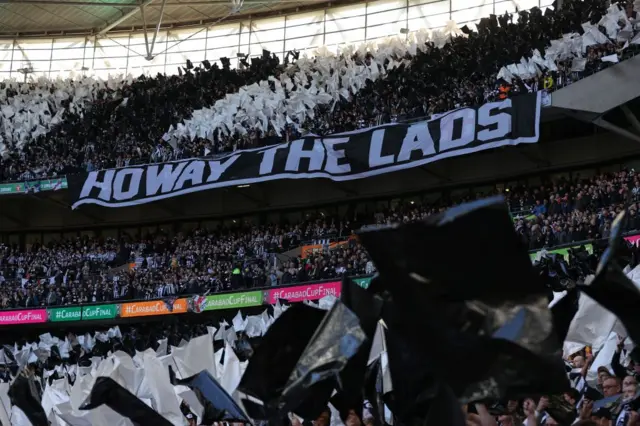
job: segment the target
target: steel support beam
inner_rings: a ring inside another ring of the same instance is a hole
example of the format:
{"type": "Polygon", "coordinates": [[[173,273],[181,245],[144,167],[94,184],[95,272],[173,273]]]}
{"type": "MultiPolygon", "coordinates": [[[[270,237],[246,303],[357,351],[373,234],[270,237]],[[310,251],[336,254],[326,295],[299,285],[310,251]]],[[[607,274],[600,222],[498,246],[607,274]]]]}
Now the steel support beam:
{"type": "Polygon", "coordinates": [[[640,122],[636,116],[629,108],[626,104],[625,104],[621,106],[621,109],[624,114],[629,122],[637,133],[640,135],[640,122]]]}
{"type": "MultiPolygon", "coordinates": [[[[106,7],[110,6],[119,8],[136,9],[140,7],[140,3],[133,2],[119,3],[115,1],[93,1],[53,0],[0,0],[0,4],[32,5],[45,6],[78,6],[101,7],[106,7]]],[[[187,0],[181,3],[174,1],[170,1],[166,3],[166,7],[171,7],[175,8],[179,7],[192,6],[231,5],[230,0],[187,0]]],[[[244,4],[259,4],[268,3],[268,0],[244,0],[244,4]]],[[[279,0],[279,3],[300,3],[300,0],[279,0]]],[[[159,5],[153,5],[150,7],[162,7],[159,5]]]]}
{"type": "Polygon", "coordinates": [[[149,47],[146,18],[145,11],[145,7],[141,6],[140,7],[140,11],[143,22],[143,31],[145,43],[145,47],[147,55],[146,57],[149,58],[151,57],[151,53],[149,47]]]}
{"type": "MultiPolygon", "coordinates": [[[[147,60],[150,60],[149,61],[153,59],[153,52],[157,36],[159,33],[165,8],[166,4],[166,0],[162,0],[162,3],[157,25],[155,31],[150,48],[148,50],[148,55],[147,60]]],[[[146,27],[145,29],[145,41],[146,39],[146,27]]]]}
{"type": "MultiPolygon", "coordinates": [[[[220,6],[232,6],[231,1],[229,0],[187,0],[181,3],[173,2],[168,2],[167,6],[171,7],[192,6],[209,6],[213,5],[220,6]]],[[[257,5],[264,4],[266,5],[274,2],[267,0],[244,0],[243,3],[245,5],[257,5]]],[[[300,4],[304,2],[298,0],[278,0],[278,3],[289,4],[300,4]]],[[[155,5],[152,7],[160,7],[155,5]]]]}
{"type": "Polygon", "coordinates": [[[86,6],[94,6],[99,7],[110,6],[127,8],[138,7],[138,4],[134,3],[119,3],[115,1],[96,2],[88,1],[47,0],[0,0],[0,4],[36,5],[41,6],[53,5],[86,6]]]}
{"type": "MultiPolygon", "coordinates": [[[[111,22],[105,26],[100,29],[97,34],[99,36],[103,36],[111,30],[132,17],[138,12],[135,8],[130,11],[124,14],[119,18],[111,22]]],[[[150,4],[155,0],[145,0],[136,6],[144,8],[150,4]]]]}
{"type": "Polygon", "coordinates": [[[626,138],[634,141],[640,143],[640,136],[616,125],[605,120],[601,116],[593,121],[593,125],[594,124],[619,135],[626,138]]]}
{"type": "Polygon", "coordinates": [[[153,58],[153,53],[156,40],[160,30],[163,16],[164,12],[164,7],[166,3],[166,0],[162,0],[162,6],[158,20],[153,37],[151,43],[149,43],[146,18],[145,13],[145,7],[140,6],[140,10],[141,16],[143,20],[143,32],[145,41],[146,55],[145,59],[151,61],[153,58]]]}

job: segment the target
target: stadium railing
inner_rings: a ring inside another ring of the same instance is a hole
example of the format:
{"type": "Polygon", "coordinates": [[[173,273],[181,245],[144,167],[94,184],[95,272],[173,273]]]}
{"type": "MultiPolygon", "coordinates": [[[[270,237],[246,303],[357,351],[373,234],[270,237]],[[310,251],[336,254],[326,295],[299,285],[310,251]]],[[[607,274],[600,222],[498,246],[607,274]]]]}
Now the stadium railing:
{"type": "MultiPolygon", "coordinates": [[[[343,278],[337,277],[333,279],[257,288],[245,288],[211,294],[182,294],[152,299],[120,299],[107,302],[60,306],[46,306],[27,308],[0,310],[0,326],[37,325],[53,323],[60,325],[85,325],[123,322],[132,320],[137,321],[154,318],[184,314],[194,314],[217,311],[248,309],[275,304],[279,300],[285,300],[289,302],[310,302],[317,301],[328,295],[340,297],[343,278]]],[[[569,262],[571,249],[583,248],[592,254],[596,245],[605,241],[604,239],[574,242],[553,247],[529,251],[533,263],[542,251],[564,255],[569,262]]],[[[374,275],[362,275],[349,277],[365,288],[368,287],[374,275]]],[[[626,233],[625,238],[629,243],[637,245],[640,240],[640,230],[626,233]]]]}
{"type": "MultiPolygon", "coordinates": [[[[0,311],[0,326],[32,325],[48,323],[83,324],[96,324],[121,319],[141,319],[149,317],[238,309],[251,308],[274,304],[279,300],[285,300],[291,302],[316,301],[330,295],[337,297],[341,295],[342,277],[333,279],[251,289],[240,289],[210,294],[182,294],[153,299],[124,300],[120,299],[106,302],[58,306],[46,306],[26,308],[19,308],[0,311]]],[[[372,275],[350,277],[364,287],[368,287],[372,275]]]]}

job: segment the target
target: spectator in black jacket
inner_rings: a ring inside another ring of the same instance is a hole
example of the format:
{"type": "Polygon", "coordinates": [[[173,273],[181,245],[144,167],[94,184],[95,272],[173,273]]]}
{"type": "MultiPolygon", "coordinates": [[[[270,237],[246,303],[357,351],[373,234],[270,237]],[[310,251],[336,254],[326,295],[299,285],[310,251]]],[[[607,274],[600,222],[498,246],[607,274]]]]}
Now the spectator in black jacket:
{"type": "Polygon", "coordinates": [[[624,368],[621,364],[620,359],[623,353],[624,343],[626,339],[622,338],[618,340],[618,344],[611,361],[611,367],[614,373],[618,378],[623,379],[629,376],[633,377],[636,381],[640,381],[640,360],[637,358],[640,354],[640,346],[636,346],[631,352],[630,357],[631,358],[630,362],[629,369],[624,368]]]}

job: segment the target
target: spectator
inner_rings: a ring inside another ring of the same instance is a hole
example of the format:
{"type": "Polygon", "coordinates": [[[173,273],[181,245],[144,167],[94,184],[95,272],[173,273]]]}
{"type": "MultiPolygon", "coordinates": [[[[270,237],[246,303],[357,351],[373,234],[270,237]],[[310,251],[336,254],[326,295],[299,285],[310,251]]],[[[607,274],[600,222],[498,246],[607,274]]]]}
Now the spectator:
{"type": "Polygon", "coordinates": [[[603,382],[602,387],[604,396],[607,397],[613,396],[621,393],[621,388],[620,379],[616,377],[607,377],[603,382]]]}

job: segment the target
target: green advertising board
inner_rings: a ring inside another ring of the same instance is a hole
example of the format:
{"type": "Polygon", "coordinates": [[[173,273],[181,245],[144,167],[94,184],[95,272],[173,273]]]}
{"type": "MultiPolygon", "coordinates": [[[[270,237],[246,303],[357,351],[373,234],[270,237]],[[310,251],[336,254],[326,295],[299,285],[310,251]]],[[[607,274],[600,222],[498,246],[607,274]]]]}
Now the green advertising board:
{"type": "Polygon", "coordinates": [[[353,281],[361,287],[365,289],[367,289],[371,283],[372,277],[366,277],[364,278],[353,278],[352,281],[353,281]]]}
{"type": "MultiPolygon", "coordinates": [[[[578,245],[570,247],[549,250],[545,251],[549,254],[560,254],[564,257],[567,262],[569,261],[569,250],[579,248],[583,246],[591,255],[593,252],[593,244],[585,244],[583,245],[578,245]]],[[[542,255],[542,250],[530,253],[531,262],[539,261],[542,255]]]]}
{"type": "Polygon", "coordinates": [[[82,309],[79,307],[67,307],[63,308],[53,308],[47,310],[48,314],[49,322],[79,321],[81,320],[82,314],[82,309]]]}
{"type": "Polygon", "coordinates": [[[96,320],[111,319],[115,318],[118,314],[118,305],[114,304],[107,304],[103,305],[86,306],[82,308],[82,320],[96,320]]]}
{"type": "Polygon", "coordinates": [[[20,182],[4,183],[0,184],[0,195],[17,194],[23,194],[29,192],[54,191],[61,189],[67,189],[69,186],[67,178],[63,178],[35,180],[26,182],[20,182]]]}
{"type": "Polygon", "coordinates": [[[243,308],[243,307],[260,306],[263,302],[263,291],[250,291],[252,292],[247,292],[207,296],[204,310],[206,311],[222,309],[243,308]]]}

